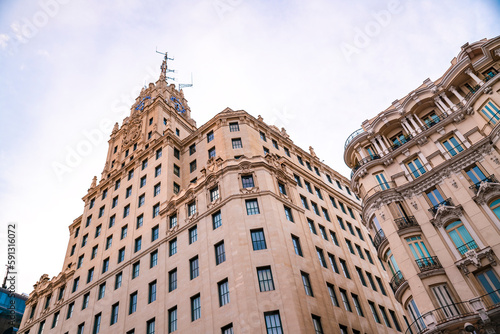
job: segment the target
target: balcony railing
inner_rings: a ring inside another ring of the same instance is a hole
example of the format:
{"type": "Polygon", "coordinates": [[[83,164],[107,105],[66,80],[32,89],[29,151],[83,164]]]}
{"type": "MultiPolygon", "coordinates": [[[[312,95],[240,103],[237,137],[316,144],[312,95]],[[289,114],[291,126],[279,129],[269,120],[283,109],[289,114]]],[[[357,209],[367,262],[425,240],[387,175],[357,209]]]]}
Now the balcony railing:
{"type": "Polygon", "coordinates": [[[361,159],[352,169],[352,173],[351,175],[357,171],[360,167],[369,162],[375,160],[380,159],[380,156],[377,154],[373,154],[375,155],[369,155],[371,156],[361,159]]]}
{"type": "Polygon", "coordinates": [[[483,182],[488,183],[498,183],[498,181],[494,175],[493,174],[491,175],[469,187],[470,189],[474,191],[474,192],[476,195],[479,190],[480,186],[483,182]]]}
{"type": "Polygon", "coordinates": [[[470,241],[469,242],[458,247],[457,248],[457,249],[461,255],[464,255],[467,251],[477,249],[478,247],[478,246],[474,240],[470,241]]]}
{"type": "Polygon", "coordinates": [[[432,127],[437,124],[449,116],[446,114],[437,113],[435,118],[431,118],[433,119],[430,121],[424,121],[425,125],[420,128],[423,132],[424,131],[432,127]]]}
{"type": "Polygon", "coordinates": [[[394,220],[394,221],[398,228],[398,230],[403,230],[407,228],[415,226],[419,226],[414,216],[408,216],[406,217],[401,217],[394,220]]]}
{"type": "Polygon", "coordinates": [[[367,191],[366,195],[364,196],[363,201],[364,201],[368,198],[376,193],[389,189],[394,188],[396,187],[396,183],[394,181],[391,181],[380,184],[379,184],[367,191]]]}
{"type": "Polygon", "coordinates": [[[378,249],[382,243],[383,242],[387,239],[386,238],[385,234],[381,228],[380,230],[378,230],[374,238],[373,237],[373,242],[376,249],[378,250],[378,249]]]}
{"type": "Polygon", "coordinates": [[[391,150],[395,150],[402,146],[408,142],[413,138],[412,135],[409,134],[403,137],[404,138],[399,138],[395,141],[391,147],[391,150]]]}
{"type": "Polygon", "coordinates": [[[429,209],[429,212],[433,213],[431,214],[436,214],[439,208],[439,207],[444,206],[454,206],[452,201],[451,198],[449,198],[437,204],[429,209]]]}
{"type": "Polygon", "coordinates": [[[360,128],[352,133],[347,139],[344,146],[344,151],[348,145],[351,141],[359,135],[365,132],[363,128],[360,128]]]}
{"type": "Polygon", "coordinates": [[[434,257],[421,258],[416,260],[416,262],[421,272],[429,271],[430,270],[438,269],[442,268],[442,266],[436,256],[432,256],[434,257]]]}
{"type": "Polygon", "coordinates": [[[482,296],[480,298],[483,303],[488,310],[498,307],[500,307],[500,289],[498,289],[482,296]]]}
{"type": "Polygon", "coordinates": [[[401,271],[399,271],[395,273],[390,282],[390,285],[394,293],[395,293],[400,286],[406,281],[401,271]]]}

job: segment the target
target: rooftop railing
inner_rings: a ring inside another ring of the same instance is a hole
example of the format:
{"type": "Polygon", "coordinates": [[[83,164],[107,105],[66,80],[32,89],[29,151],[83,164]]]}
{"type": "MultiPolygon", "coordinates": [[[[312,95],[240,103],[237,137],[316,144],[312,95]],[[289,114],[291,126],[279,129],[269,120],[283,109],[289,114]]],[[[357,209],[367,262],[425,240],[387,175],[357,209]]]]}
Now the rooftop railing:
{"type": "Polygon", "coordinates": [[[365,132],[363,128],[360,128],[352,133],[347,139],[344,146],[344,151],[348,145],[351,141],[359,135],[365,132]]]}

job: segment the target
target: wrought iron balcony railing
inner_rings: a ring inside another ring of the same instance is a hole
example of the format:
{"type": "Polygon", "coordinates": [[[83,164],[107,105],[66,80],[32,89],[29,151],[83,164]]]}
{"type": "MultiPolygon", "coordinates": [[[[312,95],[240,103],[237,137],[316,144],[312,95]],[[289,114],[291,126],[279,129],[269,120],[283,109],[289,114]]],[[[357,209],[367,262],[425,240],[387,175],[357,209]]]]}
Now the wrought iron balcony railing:
{"type": "Polygon", "coordinates": [[[498,183],[498,181],[494,175],[493,174],[489,176],[469,187],[469,188],[474,191],[474,195],[475,193],[476,195],[479,190],[480,186],[483,182],[488,183],[498,183]]]}
{"type": "Polygon", "coordinates": [[[390,282],[390,285],[394,293],[395,293],[400,286],[406,281],[401,271],[397,271],[393,276],[390,282]]]}
{"type": "Polygon", "coordinates": [[[444,206],[454,206],[452,201],[451,198],[449,198],[435,205],[429,209],[429,212],[433,213],[431,214],[436,214],[439,208],[439,207],[444,206]]]}
{"type": "Polygon", "coordinates": [[[377,233],[373,239],[373,242],[376,249],[378,250],[378,249],[383,242],[384,241],[387,239],[385,235],[385,234],[382,229],[381,229],[377,231],[377,233]]]}
{"type": "Polygon", "coordinates": [[[391,150],[395,150],[402,146],[411,140],[414,137],[410,134],[407,135],[402,138],[399,138],[395,141],[391,147],[391,150]]]}
{"type": "Polygon", "coordinates": [[[417,259],[416,262],[421,272],[423,272],[431,270],[443,268],[436,256],[432,256],[434,257],[429,257],[417,259]]]}
{"type": "Polygon", "coordinates": [[[352,174],[356,172],[360,167],[369,162],[375,160],[380,159],[380,156],[377,154],[373,154],[375,155],[369,155],[371,156],[361,159],[352,169],[352,174]]]}
{"type": "Polygon", "coordinates": [[[464,255],[467,251],[472,250],[478,249],[478,246],[474,240],[472,240],[458,247],[457,248],[457,249],[461,255],[464,255]]]}
{"type": "Polygon", "coordinates": [[[394,220],[394,221],[398,228],[398,230],[403,230],[407,228],[415,226],[419,226],[414,216],[408,216],[406,217],[401,217],[394,220]]]}

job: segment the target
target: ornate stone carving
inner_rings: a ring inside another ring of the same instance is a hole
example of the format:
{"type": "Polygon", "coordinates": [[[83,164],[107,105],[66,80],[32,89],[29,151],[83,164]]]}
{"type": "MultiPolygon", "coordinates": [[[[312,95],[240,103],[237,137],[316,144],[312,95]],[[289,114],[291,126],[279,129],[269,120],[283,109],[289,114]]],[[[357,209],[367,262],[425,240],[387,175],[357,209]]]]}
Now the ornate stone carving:
{"type": "Polygon", "coordinates": [[[178,231],[179,227],[178,223],[177,225],[176,225],[173,227],[167,230],[167,234],[166,232],[167,237],[171,235],[176,233],[178,231]]]}
{"type": "Polygon", "coordinates": [[[114,135],[117,131],[118,133],[119,127],[119,125],[117,121],[114,126],[112,131],[112,135],[114,135]]]}
{"type": "Polygon", "coordinates": [[[284,138],[288,139],[289,137],[289,136],[286,131],[286,130],[283,126],[281,129],[281,134],[284,138]]]}
{"type": "Polygon", "coordinates": [[[473,199],[476,203],[480,204],[485,204],[492,198],[500,195],[500,183],[482,182],[479,187],[478,191],[476,195],[473,199]]]}
{"type": "Polygon", "coordinates": [[[127,148],[129,146],[135,141],[138,140],[141,135],[142,123],[141,119],[138,113],[135,113],[125,128],[123,133],[122,150],[127,148]]]}
{"type": "Polygon", "coordinates": [[[312,146],[309,146],[309,150],[311,155],[315,158],[318,158],[312,146]]]}
{"type": "Polygon", "coordinates": [[[418,145],[422,146],[426,144],[428,141],[428,140],[427,136],[423,136],[417,140],[418,145]]]}
{"type": "Polygon", "coordinates": [[[455,263],[457,267],[461,269],[467,276],[470,272],[468,266],[473,264],[476,269],[483,267],[481,260],[485,257],[491,265],[496,266],[497,262],[495,256],[491,247],[487,247],[482,250],[474,249],[470,250],[465,253],[463,258],[455,263]]]}
{"type": "Polygon", "coordinates": [[[240,192],[244,194],[253,193],[255,193],[259,191],[259,187],[254,187],[250,188],[240,188],[240,192]]]}
{"type": "Polygon", "coordinates": [[[92,180],[92,182],[90,188],[91,189],[95,188],[97,183],[97,178],[95,175],[92,180]]]}
{"type": "Polygon", "coordinates": [[[443,227],[443,225],[451,219],[454,218],[460,218],[463,209],[461,205],[456,206],[452,206],[442,205],[440,206],[439,206],[434,216],[430,221],[435,227],[439,228],[443,227]]]}

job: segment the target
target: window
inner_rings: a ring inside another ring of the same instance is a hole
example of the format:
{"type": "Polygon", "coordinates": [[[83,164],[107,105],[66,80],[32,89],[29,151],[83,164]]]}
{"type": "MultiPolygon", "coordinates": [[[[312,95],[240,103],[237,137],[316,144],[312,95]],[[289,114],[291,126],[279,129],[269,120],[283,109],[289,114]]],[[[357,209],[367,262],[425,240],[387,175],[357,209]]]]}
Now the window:
{"type": "Polygon", "coordinates": [[[287,220],[291,222],[295,222],[294,221],[291,208],[290,208],[286,206],[284,206],[285,215],[287,220]]]}
{"type": "Polygon", "coordinates": [[[251,236],[253,248],[254,251],[259,250],[266,249],[266,243],[263,229],[258,229],[256,230],[251,230],[251,236]]]}
{"type": "Polygon", "coordinates": [[[144,219],[143,218],[143,214],[141,214],[141,215],[137,217],[136,222],[136,229],[140,228],[143,224],[144,219]]]}
{"type": "Polygon", "coordinates": [[[323,334],[323,331],[321,323],[321,318],[319,316],[313,315],[312,314],[312,319],[315,331],[315,334],[323,334]]]}
{"type": "Polygon", "coordinates": [[[289,158],[290,156],[290,152],[288,148],[284,147],[283,150],[284,148],[285,153],[289,158]]]}
{"type": "Polygon", "coordinates": [[[81,247],[84,247],[87,243],[88,238],[88,234],[85,234],[82,239],[82,243],[81,247]]]}
{"type": "Polygon", "coordinates": [[[141,250],[142,244],[142,237],[139,237],[135,239],[134,244],[134,252],[137,252],[141,250]]]}
{"type": "Polygon", "coordinates": [[[272,139],[272,144],[274,148],[279,149],[279,148],[278,144],[276,140],[272,139]]]}
{"type": "Polygon", "coordinates": [[[59,290],[58,297],[58,302],[60,299],[61,301],[64,295],[65,290],[65,286],[62,286],[59,290]]]}
{"type": "Polygon", "coordinates": [[[180,167],[175,164],[173,164],[173,171],[174,175],[179,176],[180,176],[180,167]]]}
{"type": "Polygon", "coordinates": [[[76,292],[78,288],[79,282],[79,277],[78,277],[74,279],[73,284],[72,293],[76,292]]]}
{"type": "Polygon", "coordinates": [[[264,155],[270,154],[269,153],[269,149],[267,147],[263,147],[264,155]]]}
{"type": "Polygon", "coordinates": [[[155,267],[158,263],[158,250],[156,250],[150,253],[150,268],[151,268],[155,267]]]}
{"type": "Polygon", "coordinates": [[[129,186],[126,190],[126,198],[130,197],[132,193],[132,186],[129,186]]]}
{"type": "Polygon", "coordinates": [[[251,199],[249,200],[245,200],[247,215],[255,215],[260,213],[258,204],[257,199],[251,199]]]}
{"type": "Polygon", "coordinates": [[[159,183],[155,185],[154,188],[154,196],[158,196],[156,195],[160,194],[161,188],[161,183],[159,183]]]}
{"type": "Polygon", "coordinates": [[[306,161],[306,165],[308,169],[312,171],[312,169],[311,165],[309,161],[306,161]]]}
{"type": "Polygon", "coordinates": [[[50,295],[46,297],[45,304],[44,308],[47,309],[49,307],[52,295],[50,295]]]}
{"type": "Polygon", "coordinates": [[[300,164],[303,165],[304,165],[304,163],[301,157],[297,155],[297,159],[300,164]]]}
{"type": "Polygon", "coordinates": [[[191,144],[193,145],[189,146],[189,155],[191,155],[195,153],[196,151],[196,144],[191,144]]]}
{"type": "Polygon", "coordinates": [[[377,323],[381,323],[380,319],[376,310],[375,307],[374,303],[372,301],[368,301],[369,306],[374,319],[377,323]]]}
{"type": "Polygon", "coordinates": [[[426,172],[425,168],[424,167],[420,161],[418,157],[407,163],[408,168],[410,171],[410,172],[414,178],[417,178],[426,172]]]}
{"type": "Polygon", "coordinates": [[[238,122],[233,122],[228,124],[230,125],[229,126],[230,132],[237,132],[241,129],[239,129],[239,125],[238,122]]]}
{"type": "Polygon", "coordinates": [[[125,254],[125,247],[124,247],[120,249],[118,253],[118,263],[120,263],[124,260],[125,254]]]}
{"type": "Polygon", "coordinates": [[[200,318],[201,316],[201,311],[200,294],[194,295],[196,296],[191,297],[191,321],[194,321],[200,318]]]}
{"type": "Polygon", "coordinates": [[[488,120],[488,122],[494,125],[497,123],[500,118],[499,116],[500,112],[499,108],[491,101],[488,101],[481,110],[482,115],[488,120]]]}
{"type": "Polygon", "coordinates": [[[78,259],[77,265],[77,269],[78,269],[82,266],[83,262],[84,255],[81,255],[78,259]]]}
{"type": "Polygon", "coordinates": [[[493,269],[490,268],[474,275],[481,285],[485,293],[489,295],[489,297],[494,304],[500,303],[500,281],[495,273],[493,269]]]}
{"type": "Polygon", "coordinates": [[[102,270],[102,273],[104,273],[108,271],[109,267],[109,257],[103,260],[102,270]]]}
{"type": "Polygon", "coordinates": [[[264,132],[260,131],[260,137],[263,141],[267,141],[266,136],[264,132]]]}
{"type": "Polygon", "coordinates": [[[175,214],[173,215],[171,215],[169,219],[169,228],[172,228],[176,226],[177,224],[177,215],[175,214]]]}
{"type": "Polygon", "coordinates": [[[77,330],[77,334],[83,334],[84,330],[84,323],[80,323],[82,324],[79,324],[77,330]]]}
{"type": "Polygon", "coordinates": [[[364,317],[364,314],[360,304],[358,296],[355,294],[351,293],[351,295],[356,311],[359,316],[364,317]]]}
{"type": "Polygon", "coordinates": [[[312,193],[312,188],[310,183],[308,181],[304,180],[304,184],[305,184],[307,190],[312,194],[313,192],[312,193]]]}
{"type": "Polygon", "coordinates": [[[112,208],[115,208],[118,204],[118,196],[115,196],[112,201],[112,208]]]}
{"type": "Polygon", "coordinates": [[[93,329],[92,334],[98,334],[100,331],[101,317],[102,317],[101,313],[99,313],[94,316],[94,325],[93,329]]]}
{"type": "Polygon", "coordinates": [[[313,209],[313,210],[315,213],[316,214],[319,216],[320,216],[319,210],[317,204],[311,201],[311,205],[313,209]]]}
{"type": "Polygon", "coordinates": [[[387,295],[381,279],[379,277],[375,276],[376,280],[381,291],[383,295],[387,295]]]}
{"type": "Polygon", "coordinates": [[[300,238],[293,235],[292,235],[292,243],[294,247],[295,254],[300,255],[298,256],[303,256],[300,244],[300,238]]]}
{"type": "Polygon", "coordinates": [[[381,190],[385,190],[390,188],[390,186],[386,179],[385,175],[383,173],[379,173],[374,175],[378,183],[381,190]]]}
{"type": "Polygon", "coordinates": [[[260,292],[269,291],[275,290],[274,284],[272,276],[271,267],[269,266],[265,266],[267,267],[261,267],[257,268],[257,273],[259,284],[260,292]]]}
{"type": "Polygon", "coordinates": [[[210,158],[214,158],[216,156],[216,152],[215,147],[212,147],[212,148],[208,150],[208,157],[210,158]]]}
{"type": "Polygon", "coordinates": [[[347,239],[345,239],[347,245],[349,250],[352,254],[355,254],[351,241],[347,239]]]}
{"type": "Polygon", "coordinates": [[[319,176],[321,176],[320,173],[319,169],[315,166],[314,169],[315,173],[319,176]]]}
{"type": "Polygon", "coordinates": [[[233,329],[233,327],[232,323],[229,324],[221,328],[221,333],[224,334],[234,334],[233,329]]]}
{"type": "Polygon", "coordinates": [[[396,316],[395,312],[391,310],[389,310],[389,313],[391,317],[396,328],[396,330],[401,332],[402,331],[396,316]]]}
{"type": "Polygon", "coordinates": [[[294,178],[296,182],[299,187],[302,187],[302,185],[300,177],[294,174],[294,178]]]}
{"type": "Polygon", "coordinates": [[[280,182],[278,182],[278,188],[280,193],[284,195],[287,195],[286,188],[284,184],[280,182]]]}
{"type": "Polygon", "coordinates": [[[309,227],[309,228],[311,232],[312,233],[316,235],[317,234],[314,223],[312,220],[308,219],[307,219],[309,227]]]}
{"type": "Polygon", "coordinates": [[[197,230],[197,226],[195,226],[189,229],[189,244],[191,244],[197,241],[197,237],[198,235],[197,230]]]}
{"type": "Polygon", "coordinates": [[[338,300],[336,295],[335,290],[333,285],[329,283],[326,283],[330,298],[333,305],[333,306],[338,307],[339,305],[338,300]]]}
{"type": "Polygon", "coordinates": [[[139,261],[135,263],[134,263],[132,267],[132,279],[133,279],[139,276],[140,267],[140,263],[139,261]]]}
{"type": "Polygon", "coordinates": [[[106,189],[104,189],[102,195],[102,200],[104,200],[107,196],[108,190],[106,189]]]}
{"type": "Polygon", "coordinates": [[[219,199],[219,190],[218,186],[215,187],[210,190],[210,201],[213,202],[218,199],[219,199]]]}
{"type": "Polygon", "coordinates": [[[339,288],[339,290],[343,304],[346,310],[350,312],[352,312],[352,308],[351,307],[348,299],[347,292],[343,289],[339,288]]]}
{"type": "Polygon", "coordinates": [[[315,187],[315,191],[319,199],[320,198],[322,201],[323,199],[321,192],[319,188],[315,187]]]}
{"type": "Polygon", "coordinates": [[[177,239],[175,238],[169,242],[169,256],[172,256],[176,254],[177,252],[177,239]]]}
{"type": "Polygon", "coordinates": [[[305,209],[309,210],[309,206],[307,200],[304,196],[300,195],[300,197],[302,204],[305,209]]]}
{"type": "Polygon", "coordinates": [[[45,324],[45,320],[43,321],[41,321],[39,327],[38,334],[42,334],[42,333],[44,329],[45,324]]]}
{"type": "Polygon", "coordinates": [[[143,170],[147,167],[148,163],[148,160],[146,159],[142,161],[142,170],[143,170]]]}
{"type": "Polygon", "coordinates": [[[309,274],[302,272],[301,273],[302,280],[306,295],[313,297],[314,297],[312,289],[309,278],[309,274]]]}
{"type": "Polygon", "coordinates": [[[173,153],[174,157],[178,159],[180,158],[180,151],[176,148],[174,146],[173,153]]]}
{"type": "Polygon", "coordinates": [[[340,202],[338,202],[341,209],[344,214],[348,214],[347,213],[346,211],[343,203],[339,201],[340,202]]]}
{"type": "Polygon", "coordinates": [[[337,208],[337,205],[335,199],[331,196],[330,195],[330,200],[332,204],[333,207],[336,208],[337,208]]]}
{"type": "Polygon", "coordinates": [[[95,203],[95,198],[92,198],[89,203],[89,209],[92,209],[94,207],[95,203]]]}
{"type": "MultiPolygon", "coordinates": [[[[347,207],[349,213],[352,219],[356,219],[354,215],[353,210],[349,207],[347,207]]],[[[354,235],[354,234],[352,231],[351,233],[354,235]]]]}
{"type": "Polygon", "coordinates": [[[67,319],[71,318],[74,310],[74,302],[73,302],[69,304],[66,318],[67,319]]]}
{"type": "Polygon", "coordinates": [[[133,314],[137,309],[137,291],[131,294],[130,293],[129,302],[129,314],[133,314]]]}
{"type": "Polygon", "coordinates": [[[152,303],[152,302],[156,301],[157,285],[157,281],[155,280],[149,283],[148,296],[148,303],[152,303]]]}
{"type": "MultiPolygon", "coordinates": [[[[469,168],[465,170],[467,175],[470,180],[474,185],[479,186],[480,183],[487,178],[477,164],[475,164],[469,168]]],[[[490,207],[492,206],[491,204],[490,207]]]]}
{"type": "Polygon", "coordinates": [[[386,311],[384,307],[380,305],[378,305],[380,310],[380,312],[382,315],[382,317],[386,326],[390,328],[392,328],[392,327],[388,318],[386,311]]]}
{"type": "Polygon", "coordinates": [[[123,216],[123,218],[127,217],[129,215],[130,211],[130,205],[128,205],[124,207],[123,216]]]}
{"type": "Polygon", "coordinates": [[[336,236],[336,233],[330,230],[330,235],[334,244],[337,246],[339,246],[338,240],[336,236]]]}
{"type": "Polygon", "coordinates": [[[103,297],[104,299],[105,293],[106,283],[102,283],[99,287],[98,292],[98,300],[102,299],[103,297]]]}
{"type": "Polygon", "coordinates": [[[358,227],[356,227],[356,231],[360,239],[364,241],[364,238],[361,231],[358,227]]]}
{"type": "Polygon", "coordinates": [[[94,267],[92,267],[92,268],[88,270],[87,281],[86,283],[88,284],[89,283],[93,280],[94,271],[94,267]]]}
{"type": "Polygon", "coordinates": [[[213,131],[209,131],[211,132],[207,133],[207,141],[208,143],[212,141],[214,138],[214,133],[213,131]]]}
{"type": "Polygon", "coordinates": [[[198,256],[193,257],[195,258],[190,259],[190,278],[191,280],[199,276],[199,263],[198,256]]]}
{"type": "Polygon", "coordinates": [[[122,281],[122,272],[118,273],[115,277],[115,290],[121,287],[122,281]]]}
{"type": "Polygon", "coordinates": [[[161,173],[161,164],[155,167],[155,177],[159,176],[161,173]]]}
{"type": "Polygon", "coordinates": [[[242,175],[241,177],[242,183],[242,187],[245,188],[252,188],[255,186],[254,183],[253,176],[251,175],[242,175]]]}
{"type": "Polygon", "coordinates": [[[129,171],[128,174],[128,180],[131,180],[133,178],[134,174],[134,170],[133,169],[129,171]]]}
{"type": "Polygon", "coordinates": [[[104,215],[105,207],[106,206],[102,206],[99,210],[98,218],[100,218],[104,215]]]}
{"type": "Polygon", "coordinates": [[[193,160],[190,164],[190,173],[194,172],[197,169],[197,165],[196,160],[193,160]]]}
{"type": "Polygon", "coordinates": [[[76,248],[76,244],[72,245],[70,253],[70,256],[73,256],[75,252],[76,248]]]}
{"type": "Polygon", "coordinates": [[[222,225],[221,216],[221,212],[219,211],[212,215],[212,222],[213,228],[214,230],[221,226],[222,225]]]}
{"type": "Polygon", "coordinates": [[[178,194],[180,191],[180,187],[175,181],[173,184],[173,190],[174,194],[178,194]]]}
{"type": "Polygon", "coordinates": [[[451,156],[455,156],[457,154],[463,151],[464,149],[462,145],[457,139],[455,136],[451,136],[446,139],[447,140],[442,141],[442,144],[446,150],[451,156]]]}
{"type": "Polygon", "coordinates": [[[196,212],[196,201],[194,201],[188,204],[188,215],[189,217],[195,214],[196,212]]]}
{"type": "Polygon", "coordinates": [[[363,274],[363,272],[360,267],[355,267],[356,271],[361,282],[363,286],[367,287],[367,284],[363,274]]]}
{"type": "Polygon", "coordinates": [[[180,136],[180,131],[177,127],[175,130],[176,135],[179,136],[180,136]]]}
{"type": "Polygon", "coordinates": [[[115,303],[117,304],[112,305],[111,316],[110,325],[111,325],[115,324],[118,320],[119,303],[115,303]]]}
{"type": "Polygon", "coordinates": [[[327,209],[326,209],[322,207],[322,211],[324,216],[327,221],[331,222],[327,209]]]}
{"type": "Polygon", "coordinates": [[[339,274],[339,270],[335,259],[335,256],[329,253],[328,252],[328,257],[333,271],[338,274],[339,274]]]}
{"type": "Polygon", "coordinates": [[[448,234],[457,248],[457,249],[461,255],[465,254],[467,251],[472,250],[478,248],[476,243],[467,230],[464,225],[460,220],[458,220],[448,225],[444,228],[448,234]]]}
{"type": "Polygon", "coordinates": [[[317,255],[321,265],[325,268],[327,268],[327,265],[324,257],[323,250],[319,248],[316,247],[317,255]]]}
{"type": "Polygon", "coordinates": [[[361,259],[365,259],[364,255],[360,246],[356,244],[355,243],[355,247],[357,252],[361,259]]]}
{"type": "Polygon", "coordinates": [[[339,258],[339,262],[340,262],[343,273],[345,277],[349,279],[351,278],[349,273],[347,265],[345,261],[345,260],[339,258]]]}
{"type": "Polygon", "coordinates": [[[147,176],[145,174],[142,178],[141,176],[140,183],[140,188],[141,188],[146,185],[147,176]]]}
{"type": "Polygon", "coordinates": [[[232,148],[235,149],[242,148],[242,143],[241,138],[233,138],[232,141],[232,148]]]}
{"type": "Polygon", "coordinates": [[[89,215],[86,219],[86,223],[85,227],[88,227],[91,223],[92,215],[89,215]]]}
{"type": "Polygon", "coordinates": [[[343,220],[338,216],[337,215],[337,219],[340,226],[343,230],[346,230],[343,220]]]}
{"type": "Polygon", "coordinates": [[[220,242],[214,246],[215,250],[215,259],[216,265],[218,265],[224,262],[225,262],[226,258],[225,253],[224,242],[222,241],[220,242]]]}
{"type": "Polygon", "coordinates": [[[175,268],[169,272],[169,293],[177,288],[177,269],[175,268]]]}
{"type": "Polygon", "coordinates": [[[121,230],[121,239],[123,239],[127,236],[128,226],[126,225],[122,227],[121,230]]]}
{"type": "Polygon", "coordinates": [[[266,326],[267,334],[283,334],[280,317],[279,311],[274,311],[270,312],[265,312],[264,315],[266,326]]]}
{"type": "MultiPolygon", "coordinates": [[[[155,334],[155,318],[151,318],[153,319],[148,320],[146,324],[146,334],[155,334]]],[[[131,333],[127,332],[127,334],[134,334],[134,330],[133,329],[131,333]]]]}
{"type": "Polygon", "coordinates": [[[228,280],[227,278],[217,283],[219,284],[218,285],[219,303],[220,308],[221,307],[229,303],[230,302],[230,298],[228,284],[228,280]]]}
{"type": "Polygon", "coordinates": [[[168,333],[171,333],[177,330],[177,306],[174,307],[168,310],[168,333]]]}
{"type": "Polygon", "coordinates": [[[159,215],[160,204],[158,203],[154,205],[153,208],[153,212],[152,217],[154,218],[159,215]]]}
{"type": "Polygon", "coordinates": [[[160,149],[156,150],[156,159],[159,159],[162,155],[162,148],[158,148],[160,149]]]}

